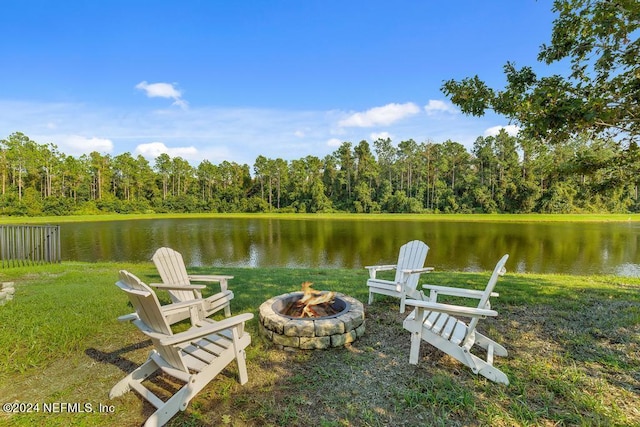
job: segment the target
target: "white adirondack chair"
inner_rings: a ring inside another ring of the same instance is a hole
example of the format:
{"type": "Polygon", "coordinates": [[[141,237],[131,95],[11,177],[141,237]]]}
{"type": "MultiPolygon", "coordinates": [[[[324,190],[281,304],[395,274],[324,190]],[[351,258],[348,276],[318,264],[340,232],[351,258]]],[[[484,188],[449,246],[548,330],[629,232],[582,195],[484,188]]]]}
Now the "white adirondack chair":
{"type": "Polygon", "coordinates": [[[391,265],[365,266],[369,271],[369,278],[366,283],[369,288],[369,293],[368,304],[372,304],[374,299],[374,294],[380,294],[392,296],[400,298],[400,313],[404,313],[405,309],[405,300],[407,296],[415,296],[416,289],[418,282],[421,273],[432,271],[433,267],[424,267],[424,265],[429,248],[424,242],[417,240],[413,240],[403,245],[400,249],[397,264],[391,265]],[[386,271],[389,270],[396,270],[395,276],[395,280],[388,280],[380,279],[376,277],[378,271],[386,271]]]}
{"type": "Polygon", "coordinates": [[[162,311],[158,298],[152,289],[132,274],[123,270],[116,285],[126,293],[134,307],[138,316],[133,322],[142,332],[150,338],[154,346],[146,362],[117,383],[111,390],[109,395],[112,399],[133,389],[157,409],[145,422],[145,426],[161,426],[168,422],[179,410],[184,411],[193,397],[199,392],[233,361],[237,362],[240,384],[245,384],[248,380],[245,357],[245,348],[251,343],[251,337],[244,329],[245,322],[253,318],[253,314],[249,313],[239,315],[216,322],[206,318],[185,332],[174,334],[162,311]],[[158,370],[184,383],[180,389],[174,392],[175,388],[170,387],[171,396],[164,401],[142,383],[158,370]]]}
{"type": "Polygon", "coordinates": [[[414,311],[408,315],[403,324],[404,328],[411,333],[411,346],[409,362],[413,364],[418,364],[421,341],[423,340],[456,359],[471,369],[473,373],[482,375],[494,382],[509,384],[507,376],[501,371],[493,366],[494,355],[507,356],[507,350],[501,345],[479,333],[476,329],[479,320],[488,316],[498,316],[497,312],[491,309],[489,300],[491,296],[499,296],[493,290],[498,279],[505,271],[504,267],[509,255],[502,256],[497,264],[484,291],[429,285],[422,286],[430,291],[429,297],[423,300],[413,299],[407,299],[405,304],[416,307],[414,311]],[[437,302],[438,295],[447,295],[471,298],[479,300],[477,307],[451,305],[437,302]],[[470,352],[475,343],[486,350],[486,360],[478,357],[470,352]],[[464,317],[471,319],[468,324],[457,318],[464,317]]]}
{"type": "Polygon", "coordinates": [[[171,299],[174,303],[186,302],[196,300],[203,300],[202,306],[205,318],[223,309],[226,317],[231,316],[230,303],[234,296],[232,291],[228,289],[228,280],[233,279],[233,276],[219,275],[192,275],[188,274],[182,255],[178,252],[170,248],[162,247],[155,252],[152,259],[159,273],[163,283],[153,283],[149,285],[159,289],[164,289],[168,291],[171,299]],[[221,291],[203,299],[200,290],[207,286],[192,285],[192,282],[200,282],[219,283],[221,291]]]}

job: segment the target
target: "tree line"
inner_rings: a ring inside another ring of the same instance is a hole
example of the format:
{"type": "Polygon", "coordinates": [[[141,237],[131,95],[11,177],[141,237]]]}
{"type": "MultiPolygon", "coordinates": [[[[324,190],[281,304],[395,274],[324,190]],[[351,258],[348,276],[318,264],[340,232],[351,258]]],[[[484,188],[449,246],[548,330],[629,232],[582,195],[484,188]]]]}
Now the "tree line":
{"type": "Polygon", "coordinates": [[[259,154],[252,166],[226,161],[216,165],[205,159],[195,167],[183,158],[161,154],[151,163],[141,155],[135,156],[128,152],[114,156],[95,152],[77,157],[64,154],[53,144],[39,144],[19,131],[0,141],[0,215],[24,216],[111,213],[223,212],[494,213],[640,212],[638,189],[640,178],[640,151],[634,141],[624,145],[613,139],[578,136],[550,144],[528,138],[512,136],[503,131],[496,136],[478,137],[470,150],[455,141],[417,143],[411,139],[394,144],[390,139],[379,139],[370,143],[364,140],[356,144],[344,142],[332,153],[322,158],[311,155],[295,160],[272,159],[259,154]]]}

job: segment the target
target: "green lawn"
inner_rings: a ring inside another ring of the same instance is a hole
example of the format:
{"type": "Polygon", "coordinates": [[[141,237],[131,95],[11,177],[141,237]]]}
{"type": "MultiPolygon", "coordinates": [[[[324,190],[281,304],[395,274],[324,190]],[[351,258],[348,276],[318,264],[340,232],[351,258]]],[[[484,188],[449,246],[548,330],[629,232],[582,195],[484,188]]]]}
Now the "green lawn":
{"type": "MultiPolygon", "coordinates": [[[[505,358],[496,358],[495,364],[510,377],[510,386],[497,385],[475,375],[454,360],[423,343],[421,362],[416,366],[408,365],[409,335],[403,328],[396,300],[380,298],[367,309],[365,335],[349,347],[311,352],[289,352],[275,349],[258,334],[257,309],[262,302],[275,295],[298,289],[302,281],[313,281],[315,289],[340,291],[366,302],[366,270],[331,269],[239,268],[196,268],[193,273],[222,273],[236,276],[229,284],[236,295],[232,303],[233,313],[252,312],[257,315],[248,327],[254,341],[248,350],[249,383],[242,387],[237,383],[233,366],[214,380],[169,426],[225,425],[240,426],[303,426],[524,425],[640,425],[640,279],[605,276],[572,276],[509,274],[500,279],[496,288],[500,295],[492,304],[500,316],[483,321],[479,329],[506,346],[510,354],[505,358]]],[[[21,402],[40,412],[16,414],[0,413],[0,424],[23,426],[38,424],[62,426],[140,425],[154,409],[133,392],[109,401],[110,387],[145,359],[152,346],[133,325],[116,321],[117,316],[131,311],[125,295],[114,286],[119,269],[127,269],[148,282],[159,280],[151,263],[67,263],[0,270],[0,282],[15,281],[15,299],[0,307],[0,401],[21,402]],[[76,412],[88,403],[92,412],[76,412]]],[[[436,272],[423,277],[428,283],[483,288],[489,273],[436,272]]]]}

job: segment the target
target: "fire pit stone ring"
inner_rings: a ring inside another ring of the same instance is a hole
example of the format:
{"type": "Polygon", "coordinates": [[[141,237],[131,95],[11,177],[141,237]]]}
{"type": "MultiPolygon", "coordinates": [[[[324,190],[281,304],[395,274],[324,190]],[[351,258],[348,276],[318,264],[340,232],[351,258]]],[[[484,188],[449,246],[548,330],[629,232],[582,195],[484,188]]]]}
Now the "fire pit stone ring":
{"type": "Polygon", "coordinates": [[[294,292],[274,297],[262,303],[259,309],[259,321],[261,334],[271,341],[278,347],[285,350],[296,349],[309,350],[343,346],[352,342],[363,335],[365,330],[365,314],[363,304],[356,299],[340,293],[336,293],[335,299],[343,310],[333,316],[296,318],[284,315],[278,311],[279,307],[283,306],[285,301],[292,299],[298,299],[304,294],[301,292],[294,292]]]}

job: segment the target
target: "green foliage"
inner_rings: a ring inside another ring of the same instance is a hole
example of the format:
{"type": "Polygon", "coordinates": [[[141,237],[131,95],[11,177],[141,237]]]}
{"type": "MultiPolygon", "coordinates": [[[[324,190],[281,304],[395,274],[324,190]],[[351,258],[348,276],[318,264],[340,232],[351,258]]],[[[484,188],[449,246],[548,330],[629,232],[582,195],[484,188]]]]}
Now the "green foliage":
{"type": "MultiPolygon", "coordinates": [[[[20,147],[0,140],[0,181],[4,173],[6,183],[22,182],[22,185],[6,185],[4,193],[0,192],[0,214],[10,216],[59,216],[73,214],[199,213],[268,212],[326,213],[335,211],[362,213],[515,213],[626,212],[639,210],[640,150],[633,142],[626,149],[611,139],[592,139],[584,135],[549,146],[534,140],[514,137],[501,130],[497,136],[478,137],[470,153],[459,143],[448,140],[441,144],[403,141],[395,149],[390,140],[376,142],[377,158],[371,153],[365,140],[348,153],[351,145],[345,142],[335,154],[322,160],[313,156],[287,162],[281,159],[257,158],[265,164],[253,166],[258,175],[250,177],[248,166],[225,162],[216,166],[205,160],[195,170],[182,160],[163,156],[167,169],[152,170],[144,161],[125,154],[114,159],[97,154],[76,159],[62,156],[59,163],[43,154],[39,156],[68,179],[56,181],[57,174],[52,176],[50,186],[43,186],[43,176],[32,177],[28,170],[42,171],[43,166],[36,163],[19,176],[14,175],[18,164],[2,164],[2,157],[21,159],[26,156],[16,154],[20,147]]],[[[29,140],[24,150],[50,152],[50,148],[29,140]]]]}
{"type": "Polygon", "coordinates": [[[504,67],[507,84],[501,91],[490,88],[477,76],[466,78],[460,81],[447,80],[441,88],[466,115],[482,116],[488,109],[504,115],[520,125],[525,136],[554,143],[567,140],[582,132],[608,137],[617,136],[630,142],[636,141],[640,132],[640,96],[638,68],[640,55],[640,3],[634,0],[613,1],[605,0],[554,0],[553,11],[557,13],[551,35],[551,43],[542,45],[537,59],[547,64],[565,60],[571,64],[571,73],[566,76],[555,75],[539,78],[528,65],[517,70],[515,64],[509,62],[504,67]]]}
{"type": "Polygon", "coordinates": [[[570,186],[562,182],[556,182],[551,187],[545,194],[545,195],[540,202],[540,211],[543,213],[570,213],[575,211],[574,200],[575,192],[570,186]]]}
{"type": "Polygon", "coordinates": [[[48,216],[58,216],[69,215],[73,213],[75,204],[72,199],[66,198],[56,198],[50,197],[45,199],[44,198],[41,214],[48,216]]]}

